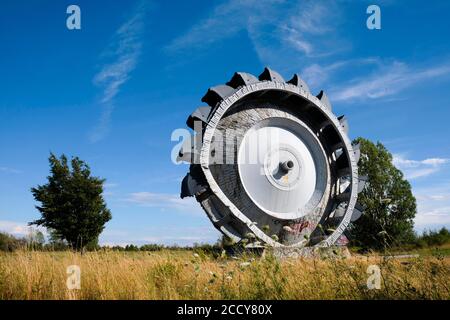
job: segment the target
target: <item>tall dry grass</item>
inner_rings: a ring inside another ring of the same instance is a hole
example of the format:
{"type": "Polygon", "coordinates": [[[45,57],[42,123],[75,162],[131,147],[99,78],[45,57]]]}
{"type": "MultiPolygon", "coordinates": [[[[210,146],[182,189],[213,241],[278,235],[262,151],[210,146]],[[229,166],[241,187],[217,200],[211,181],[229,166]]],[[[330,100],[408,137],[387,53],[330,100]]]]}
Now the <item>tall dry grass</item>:
{"type": "Polygon", "coordinates": [[[243,257],[238,260],[230,259],[217,259],[204,255],[195,255],[191,252],[92,252],[82,255],[70,252],[24,252],[0,253],[0,299],[450,299],[450,259],[446,258],[427,257],[408,260],[383,260],[375,257],[353,258],[341,260],[288,260],[278,261],[270,257],[263,258],[243,257]],[[66,284],[67,277],[66,268],[70,265],[79,265],[81,269],[81,290],[68,290],[66,284]],[[376,264],[380,267],[382,276],[381,289],[368,290],[367,285],[367,267],[372,264],[376,264]]]}

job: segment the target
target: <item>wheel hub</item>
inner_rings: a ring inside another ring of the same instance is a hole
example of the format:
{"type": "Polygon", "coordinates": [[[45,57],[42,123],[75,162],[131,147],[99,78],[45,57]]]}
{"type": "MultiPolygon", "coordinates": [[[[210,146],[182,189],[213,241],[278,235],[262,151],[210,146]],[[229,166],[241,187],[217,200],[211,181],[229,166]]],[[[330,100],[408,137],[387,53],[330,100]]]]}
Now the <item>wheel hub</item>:
{"type": "Polygon", "coordinates": [[[326,158],[318,140],[302,122],[282,118],[271,118],[260,122],[250,129],[244,137],[238,153],[239,174],[246,193],[259,208],[271,216],[280,219],[296,219],[307,215],[312,207],[319,202],[326,190],[327,170],[317,170],[317,164],[326,168],[326,158]]]}

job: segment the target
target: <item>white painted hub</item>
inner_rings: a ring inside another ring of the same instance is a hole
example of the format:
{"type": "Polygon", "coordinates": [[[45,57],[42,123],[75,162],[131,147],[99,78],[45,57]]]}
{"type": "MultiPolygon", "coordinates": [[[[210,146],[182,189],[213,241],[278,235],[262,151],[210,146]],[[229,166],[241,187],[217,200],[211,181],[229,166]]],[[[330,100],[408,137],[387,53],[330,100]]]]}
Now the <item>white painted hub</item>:
{"type": "Polygon", "coordinates": [[[238,152],[238,164],[240,177],[245,190],[252,201],[261,209],[272,216],[281,219],[294,219],[299,218],[309,213],[309,209],[320,201],[326,188],[327,174],[327,169],[326,159],[319,142],[312,132],[304,124],[285,118],[272,118],[262,121],[248,131],[244,137],[238,152]]]}

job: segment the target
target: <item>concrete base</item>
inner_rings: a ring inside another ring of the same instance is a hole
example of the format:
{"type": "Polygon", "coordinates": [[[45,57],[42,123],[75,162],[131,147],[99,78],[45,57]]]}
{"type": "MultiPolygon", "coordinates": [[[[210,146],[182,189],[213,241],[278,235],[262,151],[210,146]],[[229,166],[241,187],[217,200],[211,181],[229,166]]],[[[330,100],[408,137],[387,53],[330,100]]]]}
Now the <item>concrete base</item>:
{"type": "Polygon", "coordinates": [[[236,257],[247,255],[251,255],[263,257],[268,254],[272,254],[275,258],[280,259],[310,258],[325,259],[341,259],[350,258],[351,254],[347,247],[343,246],[334,246],[332,247],[313,247],[297,248],[275,247],[248,247],[244,248],[240,247],[230,247],[226,249],[228,255],[236,257]]]}
{"type": "Polygon", "coordinates": [[[294,248],[287,248],[283,247],[279,248],[273,248],[267,249],[266,255],[270,251],[277,259],[298,258],[316,258],[325,259],[329,258],[338,259],[343,259],[351,257],[350,252],[347,247],[343,246],[335,246],[331,247],[316,247],[294,248]]]}

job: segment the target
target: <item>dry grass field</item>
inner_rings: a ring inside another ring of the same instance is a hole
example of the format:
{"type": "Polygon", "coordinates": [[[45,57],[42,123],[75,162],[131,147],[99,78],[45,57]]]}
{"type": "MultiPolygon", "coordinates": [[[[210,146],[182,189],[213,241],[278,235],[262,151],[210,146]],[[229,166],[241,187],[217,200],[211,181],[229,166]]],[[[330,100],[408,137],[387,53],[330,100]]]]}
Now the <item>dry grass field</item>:
{"type": "Polygon", "coordinates": [[[91,252],[83,254],[68,252],[36,252],[19,251],[12,253],[0,253],[0,299],[450,299],[450,258],[429,256],[404,260],[392,259],[388,260],[375,257],[355,257],[339,260],[300,259],[278,261],[272,258],[242,257],[238,259],[217,259],[190,251],[130,252],[91,252]],[[67,290],[67,269],[68,265],[79,265],[81,270],[81,290],[67,290]],[[369,290],[366,285],[368,277],[367,268],[373,264],[378,265],[381,271],[381,288],[369,290]]]}

